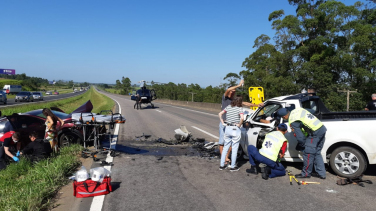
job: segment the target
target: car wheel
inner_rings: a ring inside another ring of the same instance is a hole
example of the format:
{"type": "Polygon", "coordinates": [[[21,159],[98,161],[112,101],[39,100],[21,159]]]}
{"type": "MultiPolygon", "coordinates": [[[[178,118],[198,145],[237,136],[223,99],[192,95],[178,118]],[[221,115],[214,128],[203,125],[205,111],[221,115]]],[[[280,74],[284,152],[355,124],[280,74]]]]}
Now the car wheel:
{"type": "Polygon", "coordinates": [[[17,102],[17,100],[14,101],[17,102]]]}
{"type": "Polygon", "coordinates": [[[342,177],[351,178],[355,178],[362,175],[366,169],[367,167],[367,163],[365,158],[363,154],[358,150],[352,147],[344,146],[346,147],[340,147],[334,150],[331,155],[330,158],[330,165],[332,170],[338,175],[342,177]]]}
{"type": "Polygon", "coordinates": [[[59,147],[62,148],[68,146],[72,145],[70,144],[80,143],[81,141],[80,137],[76,134],[70,131],[65,131],[67,132],[63,132],[59,139],[59,147]]]}

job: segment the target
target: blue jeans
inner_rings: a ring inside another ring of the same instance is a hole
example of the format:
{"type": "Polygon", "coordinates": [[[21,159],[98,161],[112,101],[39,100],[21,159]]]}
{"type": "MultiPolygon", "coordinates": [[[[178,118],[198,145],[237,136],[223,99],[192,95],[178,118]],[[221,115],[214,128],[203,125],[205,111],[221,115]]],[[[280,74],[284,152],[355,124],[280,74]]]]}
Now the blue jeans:
{"type": "Polygon", "coordinates": [[[237,154],[238,149],[239,145],[239,141],[233,142],[232,139],[226,139],[224,145],[223,151],[222,152],[220,166],[224,166],[228,150],[229,150],[230,146],[232,146],[231,161],[231,168],[234,168],[236,164],[237,154]]]}
{"type": "Polygon", "coordinates": [[[219,126],[219,140],[218,144],[220,145],[224,145],[224,139],[225,127],[220,121],[219,126]]]}
{"type": "Polygon", "coordinates": [[[259,153],[258,149],[254,146],[253,145],[249,145],[248,148],[249,161],[252,166],[257,166],[261,163],[265,164],[271,168],[271,174],[269,174],[269,178],[273,178],[278,176],[282,176],[286,175],[286,171],[282,164],[271,160],[270,159],[265,157],[259,153]]]}

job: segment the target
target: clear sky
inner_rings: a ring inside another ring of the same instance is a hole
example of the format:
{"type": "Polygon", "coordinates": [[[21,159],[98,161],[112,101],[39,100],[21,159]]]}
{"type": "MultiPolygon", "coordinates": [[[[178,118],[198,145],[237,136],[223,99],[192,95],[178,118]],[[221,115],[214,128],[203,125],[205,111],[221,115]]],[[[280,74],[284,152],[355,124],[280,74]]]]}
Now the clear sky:
{"type": "MultiPolygon", "coordinates": [[[[180,83],[196,83],[204,87],[211,85],[217,87],[228,72],[238,73],[243,70],[242,63],[254,50],[252,46],[256,37],[264,33],[273,38],[274,33],[267,16],[274,10],[284,9],[286,14],[294,14],[295,8],[288,4],[288,0],[31,0],[0,0],[0,68],[16,69],[16,74],[25,73],[29,76],[41,77],[51,80],[72,80],[76,82],[108,83],[112,84],[123,76],[130,78],[133,84],[141,80],[180,83]]],[[[346,5],[353,4],[356,0],[342,0],[346,5]]]]}

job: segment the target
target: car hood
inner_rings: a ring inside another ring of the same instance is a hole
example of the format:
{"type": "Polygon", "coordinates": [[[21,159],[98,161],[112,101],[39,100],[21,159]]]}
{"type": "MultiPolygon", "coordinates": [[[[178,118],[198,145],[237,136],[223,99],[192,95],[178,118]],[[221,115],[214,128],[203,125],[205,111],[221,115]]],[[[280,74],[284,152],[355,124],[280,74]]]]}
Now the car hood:
{"type": "Polygon", "coordinates": [[[91,112],[93,108],[93,106],[90,100],[88,100],[88,101],[78,108],[72,112],[70,113],[80,113],[91,112]]]}

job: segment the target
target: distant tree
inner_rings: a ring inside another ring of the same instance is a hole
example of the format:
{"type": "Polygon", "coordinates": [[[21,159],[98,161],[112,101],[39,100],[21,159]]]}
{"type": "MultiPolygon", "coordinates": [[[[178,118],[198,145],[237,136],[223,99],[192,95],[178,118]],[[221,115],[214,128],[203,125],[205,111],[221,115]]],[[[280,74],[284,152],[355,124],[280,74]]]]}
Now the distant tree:
{"type": "Polygon", "coordinates": [[[132,88],[131,90],[131,81],[128,77],[124,78],[126,77],[122,77],[122,89],[124,90],[125,94],[129,94],[127,93],[131,92],[132,88]]]}
{"type": "Polygon", "coordinates": [[[120,80],[116,80],[115,88],[117,89],[121,89],[122,88],[122,84],[121,84],[120,80]]]}
{"type": "Polygon", "coordinates": [[[238,79],[239,81],[240,77],[238,74],[234,73],[228,73],[224,78],[223,80],[228,80],[229,82],[229,86],[235,86],[238,79]]]}

